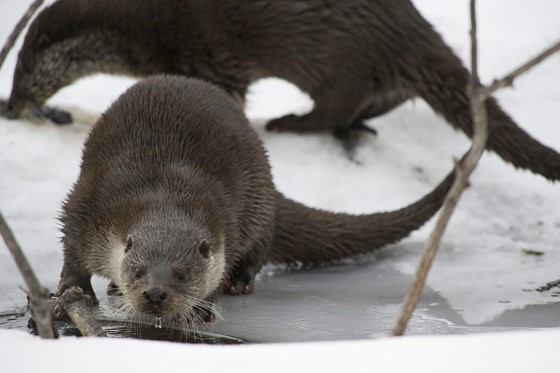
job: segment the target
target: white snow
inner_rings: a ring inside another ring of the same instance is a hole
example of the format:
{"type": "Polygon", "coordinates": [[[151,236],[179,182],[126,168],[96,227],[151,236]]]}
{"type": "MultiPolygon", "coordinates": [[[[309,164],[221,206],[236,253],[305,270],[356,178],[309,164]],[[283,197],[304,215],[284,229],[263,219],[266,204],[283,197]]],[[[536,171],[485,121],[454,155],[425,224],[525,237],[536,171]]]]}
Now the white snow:
{"type": "MultiPolygon", "coordinates": [[[[559,326],[560,320],[558,294],[529,291],[559,277],[560,187],[528,172],[518,171],[493,154],[485,154],[445,236],[443,246],[430,275],[426,292],[410,330],[416,334],[460,333],[508,327],[512,329],[559,326]],[[520,252],[524,247],[544,251],[543,257],[526,256],[520,252]]],[[[65,338],[55,342],[41,341],[22,332],[0,329],[0,371],[69,371],[71,367],[58,361],[75,362],[82,372],[121,367],[139,372],[168,369],[192,369],[244,371],[316,370],[329,371],[353,370],[428,371],[527,371],[550,372],[558,370],[554,342],[560,338],[560,328],[546,331],[368,340],[238,346],[199,346],[129,340],[100,340],[65,338]]],[[[459,156],[469,147],[466,137],[455,131],[419,99],[371,122],[380,135],[364,139],[356,155],[360,164],[349,162],[337,142],[328,135],[298,135],[266,133],[262,127],[267,119],[291,112],[310,110],[311,101],[287,83],[269,80],[256,84],[249,96],[247,113],[269,150],[276,185],[287,195],[306,204],[332,210],[359,213],[398,208],[428,192],[451,169],[451,156],[459,156]]],[[[210,327],[217,331],[260,341],[363,339],[381,336],[390,326],[432,224],[428,225],[404,241],[380,252],[378,259],[320,270],[262,275],[253,296],[222,299],[223,320],[210,327]]],[[[62,262],[57,217],[61,201],[77,177],[82,143],[95,116],[100,113],[134,80],[102,76],[82,80],[60,92],[48,102],[53,105],[78,107],[81,122],[67,127],[0,119],[0,207],[44,284],[54,289],[62,262]]],[[[554,0],[524,1],[493,0],[478,3],[481,75],[486,82],[511,70],[555,41],[560,36],[560,3],[554,0]]],[[[516,81],[514,89],[501,90],[496,96],[506,111],[536,139],[559,150],[560,55],[556,55],[516,81]]],[[[413,1],[464,61],[468,55],[468,1],[417,0],[413,1]]],[[[22,283],[4,244],[0,242],[0,306],[18,309],[26,303],[19,287],[22,283]]],[[[0,1],[0,38],[2,42],[31,1],[0,1]]],[[[20,39],[0,72],[0,97],[8,97],[20,39]]],[[[95,284],[97,293],[103,292],[104,282],[95,284]]]]}
{"type": "Polygon", "coordinates": [[[1,359],[4,372],[79,372],[83,373],[116,372],[135,372],[140,373],[193,371],[242,373],[251,372],[368,372],[452,372],[456,373],[489,372],[525,372],[532,371],[542,373],[557,372],[557,344],[558,332],[534,332],[512,333],[479,336],[413,337],[372,341],[333,342],[253,345],[227,347],[173,344],[168,342],[151,342],[131,340],[71,338],[55,341],[46,341],[26,335],[22,332],[0,333],[1,359]]]}

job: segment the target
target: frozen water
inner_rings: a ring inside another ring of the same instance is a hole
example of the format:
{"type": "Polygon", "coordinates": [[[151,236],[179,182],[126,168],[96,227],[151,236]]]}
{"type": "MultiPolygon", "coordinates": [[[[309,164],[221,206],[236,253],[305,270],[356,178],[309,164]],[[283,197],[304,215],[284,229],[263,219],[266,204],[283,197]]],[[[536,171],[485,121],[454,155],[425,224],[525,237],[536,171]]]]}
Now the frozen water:
{"type": "MultiPolygon", "coordinates": [[[[559,276],[560,188],[538,176],[515,170],[493,154],[485,154],[445,236],[442,249],[428,280],[428,285],[408,332],[412,334],[460,334],[473,332],[557,327],[560,323],[559,294],[553,289],[542,293],[534,290],[559,276]],[[543,251],[540,257],[525,254],[523,248],[543,251]]],[[[266,80],[252,87],[248,100],[247,113],[268,149],[276,185],[288,196],[309,205],[339,211],[358,213],[398,208],[413,201],[431,189],[451,169],[451,156],[460,156],[468,146],[468,141],[432,112],[420,99],[406,104],[391,113],[371,122],[380,136],[364,138],[357,154],[358,164],[347,160],[340,145],[327,134],[299,135],[266,133],[263,128],[264,121],[288,112],[304,112],[312,107],[309,99],[292,86],[276,80],[266,80]]],[[[305,271],[283,271],[268,267],[258,279],[256,291],[251,296],[225,297],[218,300],[223,319],[207,327],[212,331],[258,342],[366,339],[381,336],[389,329],[407,288],[431,224],[404,241],[358,261],[305,271]]],[[[78,124],[66,127],[0,119],[0,208],[26,251],[42,282],[51,289],[56,288],[62,260],[57,217],[63,198],[78,175],[81,147],[94,118],[134,80],[96,75],[60,91],[49,103],[66,107],[78,107],[78,124]]],[[[485,82],[504,73],[547,46],[560,34],[557,21],[560,8],[558,1],[517,2],[499,1],[479,3],[482,77],[485,82]]],[[[503,107],[535,138],[560,150],[560,130],[557,123],[560,94],[560,56],[555,56],[515,83],[515,90],[502,90],[497,96],[503,107]]],[[[462,58],[467,57],[467,2],[414,1],[462,58]]],[[[22,282],[2,242],[0,246],[0,315],[21,311],[27,302],[19,287],[22,282]]],[[[0,2],[0,35],[3,40],[30,1],[12,2],[0,2]]],[[[0,73],[0,96],[8,97],[17,52],[13,50],[0,73]]],[[[103,304],[106,281],[96,280],[94,286],[103,304]]]]}

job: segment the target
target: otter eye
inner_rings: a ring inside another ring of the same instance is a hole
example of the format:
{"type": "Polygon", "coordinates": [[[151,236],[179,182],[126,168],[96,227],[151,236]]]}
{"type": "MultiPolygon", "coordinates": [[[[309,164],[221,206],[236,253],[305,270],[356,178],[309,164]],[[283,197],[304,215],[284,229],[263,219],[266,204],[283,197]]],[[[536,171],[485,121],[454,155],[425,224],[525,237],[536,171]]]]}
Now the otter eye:
{"type": "Polygon", "coordinates": [[[185,279],[186,275],[184,271],[177,271],[175,274],[176,278],[180,281],[183,281],[185,279]]]}
{"type": "Polygon", "coordinates": [[[135,277],[138,279],[142,278],[145,273],[145,270],[141,268],[137,268],[139,269],[136,269],[135,273],[135,277]]]}

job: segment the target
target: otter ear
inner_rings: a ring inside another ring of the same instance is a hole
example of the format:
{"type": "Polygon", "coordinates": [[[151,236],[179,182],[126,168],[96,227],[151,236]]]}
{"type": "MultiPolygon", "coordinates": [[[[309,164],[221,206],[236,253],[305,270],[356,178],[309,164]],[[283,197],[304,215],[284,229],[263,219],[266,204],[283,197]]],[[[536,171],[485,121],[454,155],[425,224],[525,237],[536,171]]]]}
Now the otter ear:
{"type": "Polygon", "coordinates": [[[208,259],[210,252],[210,245],[207,240],[203,239],[200,244],[199,247],[199,251],[202,256],[207,259],[208,259]]]}
{"type": "Polygon", "coordinates": [[[129,234],[127,237],[126,245],[125,249],[125,253],[128,253],[129,251],[132,247],[133,243],[133,239],[132,235],[129,234]]]}

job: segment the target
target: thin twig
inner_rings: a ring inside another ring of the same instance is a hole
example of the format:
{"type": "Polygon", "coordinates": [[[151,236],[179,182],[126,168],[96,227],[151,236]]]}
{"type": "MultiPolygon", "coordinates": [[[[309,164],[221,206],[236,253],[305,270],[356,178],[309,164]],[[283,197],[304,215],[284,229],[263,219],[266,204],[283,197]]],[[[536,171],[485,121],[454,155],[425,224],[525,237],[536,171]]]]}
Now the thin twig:
{"type": "Polygon", "coordinates": [[[27,11],[16,25],[14,29],[6,41],[0,53],[0,68],[4,62],[6,57],[18,38],[22,31],[25,27],[36,11],[42,4],[44,0],[35,0],[28,9],[27,11]]]}
{"type": "Polygon", "coordinates": [[[52,325],[48,302],[50,296],[48,290],[41,286],[30,265],[1,213],[0,214],[0,232],[18,267],[20,272],[24,278],[29,291],[30,302],[39,334],[43,338],[55,338],[55,334],[52,325]]]}
{"type": "Polygon", "coordinates": [[[471,0],[469,9],[470,13],[470,17],[471,27],[470,32],[471,56],[471,71],[469,84],[471,90],[469,94],[471,100],[475,92],[472,91],[473,88],[480,86],[480,80],[478,74],[478,54],[477,31],[476,8],[476,0],[471,0]]]}
{"type": "Polygon", "coordinates": [[[498,89],[507,87],[513,85],[513,81],[518,77],[547,58],[560,50],[560,41],[557,41],[554,45],[539,54],[527,62],[500,79],[495,79],[492,84],[486,87],[482,88],[482,93],[485,99],[498,89]]]}

